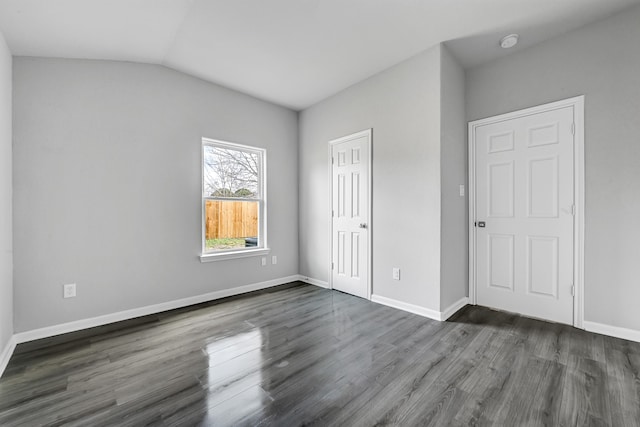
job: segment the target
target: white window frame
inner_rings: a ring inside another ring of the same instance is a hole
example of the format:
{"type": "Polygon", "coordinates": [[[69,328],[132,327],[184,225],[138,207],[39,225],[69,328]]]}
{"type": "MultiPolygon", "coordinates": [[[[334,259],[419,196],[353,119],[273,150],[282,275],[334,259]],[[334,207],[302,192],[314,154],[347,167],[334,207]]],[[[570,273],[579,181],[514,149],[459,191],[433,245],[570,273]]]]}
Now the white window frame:
{"type": "Polygon", "coordinates": [[[207,138],[202,138],[201,157],[201,235],[201,253],[200,258],[201,262],[206,262],[249,257],[265,255],[270,252],[267,243],[267,227],[266,158],[266,150],[261,148],[225,141],[207,138]],[[208,146],[217,147],[240,151],[248,152],[259,156],[258,188],[259,197],[250,199],[204,196],[205,179],[204,178],[204,165],[205,147],[208,146]],[[237,248],[212,252],[206,252],[206,200],[249,201],[255,201],[259,203],[258,214],[258,246],[249,248],[237,248]]]}

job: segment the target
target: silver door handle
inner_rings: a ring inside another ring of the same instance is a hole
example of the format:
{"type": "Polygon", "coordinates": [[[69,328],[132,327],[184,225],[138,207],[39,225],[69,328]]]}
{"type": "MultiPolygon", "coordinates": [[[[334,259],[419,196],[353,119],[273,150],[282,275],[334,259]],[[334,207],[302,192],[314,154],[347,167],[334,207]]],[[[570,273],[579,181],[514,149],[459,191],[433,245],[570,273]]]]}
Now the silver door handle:
{"type": "Polygon", "coordinates": [[[361,223],[359,226],[359,228],[365,229],[367,228],[367,224],[365,223],[361,223]]]}

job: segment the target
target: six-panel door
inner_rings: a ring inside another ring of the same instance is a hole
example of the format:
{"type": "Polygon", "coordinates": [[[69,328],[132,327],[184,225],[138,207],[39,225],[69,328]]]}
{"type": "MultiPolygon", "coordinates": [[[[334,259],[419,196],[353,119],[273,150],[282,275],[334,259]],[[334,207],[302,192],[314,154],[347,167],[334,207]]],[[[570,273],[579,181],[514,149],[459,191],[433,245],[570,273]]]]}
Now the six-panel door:
{"type": "Polygon", "coordinates": [[[368,276],[369,272],[368,259],[369,220],[368,216],[369,178],[369,135],[365,135],[332,145],[332,260],[333,264],[332,275],[333,288],[342,291],[364,298],[368,298],[368,276]]]}
{"type": "Polygon", "coordinates": [[[572,290],[573,280],[574,160],[573,106],[476,127],[475,133],[476,220],[484,222],[486,227],[476,228],[476,286],[477,304],[568,324],[573,323],[573,301],[572,290]]]}

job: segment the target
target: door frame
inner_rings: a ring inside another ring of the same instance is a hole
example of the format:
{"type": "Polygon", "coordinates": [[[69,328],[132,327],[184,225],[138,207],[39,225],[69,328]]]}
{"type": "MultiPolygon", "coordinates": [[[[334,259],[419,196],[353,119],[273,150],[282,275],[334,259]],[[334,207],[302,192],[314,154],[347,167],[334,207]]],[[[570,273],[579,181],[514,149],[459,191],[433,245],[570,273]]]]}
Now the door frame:
{"type": "Polygon", "coordinates": [[[333,214],[333,173],[332,150],[334,145],[363,137],[367,137],[366,145],[369,151],[368,172],[367,182],[368,188],[368,202],[366,208],[368,221],[367,226],[368,237],[367,242],[367,299],[371,301],[372,289],[372,193],[372,130],[371,128],[329,141],[328,146],[328,157],[329,185],[328,190],[329,204],[328,216],[329,224],[329,237],[328,288],[333,290],[333,214]]]}
{"type": "Polygon", "coordinates": [[[476,128],[485,125],[573,106],[574,116],[574,201],[575,208],[574,223],[574,258],[573,273],[574,279],[573,326],[584,330],[584,223],[585,201],[585,168],[584,145],[584,95],[579,96],[537,106],[470,122],[468,124],[468,140],[469,218],[469,303],[477,305],[476,282],[476,214],[475,149],[476,143],[475,138],[476,128]]]}

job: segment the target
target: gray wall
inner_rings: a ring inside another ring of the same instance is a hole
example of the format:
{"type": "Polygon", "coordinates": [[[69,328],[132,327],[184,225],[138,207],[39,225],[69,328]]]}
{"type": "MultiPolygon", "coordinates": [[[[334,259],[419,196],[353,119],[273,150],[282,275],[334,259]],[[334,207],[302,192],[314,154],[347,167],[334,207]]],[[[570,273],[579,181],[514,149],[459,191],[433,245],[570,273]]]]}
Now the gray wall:
{"type": "Polygon", "coordinates": [[[442,45],[441,77],[441,215],[441,310],[445,309],[468,294],[468,227],[467,166],[467,140],[464,91],[465,79],[464,71],[453,56],[448,51],[446,47],[442,45]],[[465,197],[459,196],[459,187],[462,183],[465,187],[465,197]]]}
{"type": "Polygon", "coordinates": [[[12,57],[2,34],[0,32],[0,354],[13,334],[13,293],[12,228],[12,57]]]}
{"type": "Polygon", "coordinates": [[[30,58],[14,58],[14,227],[15,331],[19,332],[293,275],[298,273],[297,174],[297,113],[159,66],[119,62],[30,58]],[[221,139],[266,148],[268,165],[268,220],[269,242],[273,255],[278,255],[278,264],[261,267],[259,257],[200,264],[201,226],[201,136],[221,139]],[[77,283],[77,298],[62,299],[62,284],[77,283]]]}
{"type": "Polygon", "coordinates": [[[440,48],[436,46],[303,111],[299,114],[300,222],[300,274],[320,280],[328,281],[329,231],[328,204],[328,141],[369,128],[373,128],[373,209],[371,222],[373,254],[373,294],[437,310],[440,303],[440,48]],[[401,267],[401,281],[393,281],[392,267],[401,267]]]}
{"type": "Polygon", "coordinates": [[[638,244],[640,236],[640,6],[606,20],[598,22],[484,66],[466,71],[467,119],[473,120],[578,95],[585,95],[585,116],[586,124],[585,153],[586,157],[585,320],[621,327],[640,330],[640,300],[638,244]]]}

